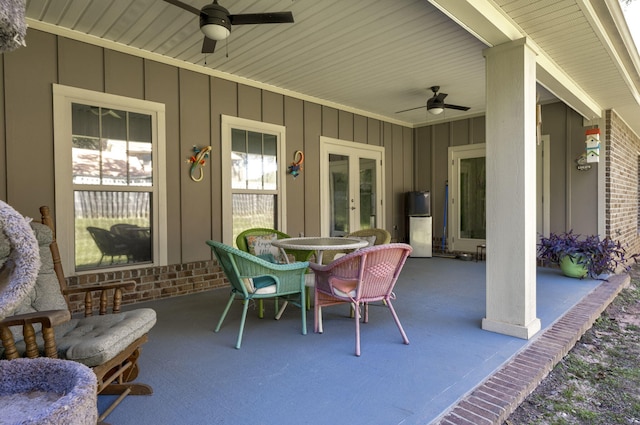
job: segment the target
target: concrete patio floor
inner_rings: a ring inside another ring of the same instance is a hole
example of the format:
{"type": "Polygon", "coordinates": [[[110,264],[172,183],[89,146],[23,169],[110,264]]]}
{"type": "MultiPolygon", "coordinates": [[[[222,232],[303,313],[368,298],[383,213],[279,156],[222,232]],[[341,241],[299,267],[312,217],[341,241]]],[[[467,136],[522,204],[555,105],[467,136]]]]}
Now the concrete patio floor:
{"type": "MultiPolygon", "coordinates": [[[[141,355],[138,381],[149,384],[155,389],[152,396],[130,396],[105,420],[112,424],[308,424],[312,425],[359,424],[500,424],[574,344],[628,280],[627,276],[617,276],[606,282],[565,278],[558,270],[538,269],[537,310],[543,329],[529,341],[481,330],[481,322],[485,312],[485,264],[444,258],[409,258],[398,282],[394,305],[411,343],[405,346],[387,308],[371,305],[369,324],[362,326],[362,357],[354,357],[354,325],[346,306],[335,306],[324,309],[324,334],[313,334],[313,313],[308,311],[308,335],[301,335],[299,309],[290,305],[280,321],[257,318],[256,310],[250,308],[241,350],[234,349],[240,318],[240,303],[233,306],[220,332],[212,332],[230,293],[225,289],[139,304],[157,310],[158,320],[141,355]]],[[[112,396],[99,396],[99,407],[103,408],[112,396]]],[[[268,303],[267,314],[273,314],[273,305],[268,303]]]]}

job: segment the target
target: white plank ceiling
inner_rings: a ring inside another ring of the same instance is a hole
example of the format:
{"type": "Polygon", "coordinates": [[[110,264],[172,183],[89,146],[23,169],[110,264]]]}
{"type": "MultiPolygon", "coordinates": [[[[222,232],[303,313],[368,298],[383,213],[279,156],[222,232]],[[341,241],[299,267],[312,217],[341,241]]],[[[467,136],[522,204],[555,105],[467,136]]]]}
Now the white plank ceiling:
{"type": "MultiPolygon", "coordinates": [[[[435,122],[436,117],[428,115],[425,108],[403,113],[396,112],[425,104],[431,93],[429,86],[438,85],[448,96],[445,102],[472,107],[468,112],[448,110],[437,119],[453,119],[484,114],[485,100],[485,72],[482,51],[486,46],[426,0],[220,0],[231,14],[291,11],[295,20],[294,24],[235,25],[227,41],[218,42],[215,54],[200,54],[203,38],[196,15],[160,0],[27,0],[27,17],[31,26],[41,22],[44,30],[50,25],[89,35],[88,40],[101,39],[242,78],[321,103],[411,126],[435,122]]],[[[593,99],[604,107],[616,107],[621,98],[632,110],[634,100],[602,41],[582,7],[583,0],[493,0],[494,4],[530,37],[585,90],[594,93],[593,99]],[[595,66],[602,70],[600,75],[589,69],[595,66]],[[593,51],[600,57],[588,59],[593,51]],[[614,80],[614,88],[606,82],[614,80]]],[[[198,9],[207,4],[207,0],[183,0],[198,9]]]]}

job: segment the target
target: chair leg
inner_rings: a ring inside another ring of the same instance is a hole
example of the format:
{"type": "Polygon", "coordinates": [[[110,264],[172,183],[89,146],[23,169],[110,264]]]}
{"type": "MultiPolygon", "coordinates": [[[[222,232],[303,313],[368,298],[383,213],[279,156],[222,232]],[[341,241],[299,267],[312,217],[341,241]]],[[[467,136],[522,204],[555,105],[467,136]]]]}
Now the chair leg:
{"type": "Polygon", "coordinates": [[[387,300],[387,304],[397,326],[402,336],[404,344],[409,344],[409,340],[404,330],[394,309],[390,300],[387,300]]]}
{"type": "MultiPolygon", "coordinates": [[[[221,316],[217,325],[214,331],[214,332],[218,332],[219,331],[224,320],[234,300],[235,296],[236,295],[232,292],[230,297],[221,316]]],[[[245,306],[246,304],[246,299],[245,301],[245,306]]]]}
{"type": "Polygon", "coordinates": [[[243,332],[245,324],[248,308],[248,304],[246,301],[243,306],[243,310],[240,325],[237,342],[235,347],[236,349],[240,349],[242,340],[243,332]]]}
{"type": "Polygon", "coordinates": [[[321,308],[316,300],[314,307],[314,332],[317,333],[323,333],[322,316],[322,312],[321,308]]]}
{"type": "Polygon", "coordinates": [[[355,355],[360,357],[360,312],[359,306],[357,303],[353,303],[355,304],[352,304],[353,309],[355,318],[356,335],[355,348],[355,355]]]}
{"type": "Polygon", "coordinates": [[[302,330],[302,334],[305,335],[307,334],[306,313],[307,309],[306,310],[305,295],[306,290],[303,290],[300,294],[300,306],[301,312],[302,330]]]}

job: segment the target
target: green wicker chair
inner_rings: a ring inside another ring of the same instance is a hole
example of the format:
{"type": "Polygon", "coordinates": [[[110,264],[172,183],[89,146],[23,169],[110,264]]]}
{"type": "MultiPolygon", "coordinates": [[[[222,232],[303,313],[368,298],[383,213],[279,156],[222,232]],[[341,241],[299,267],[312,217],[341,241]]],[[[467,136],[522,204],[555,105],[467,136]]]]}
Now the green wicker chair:
{"type": "MultiPolygon", "coordinates": [[[[281,239],[292,238],[287,234],[272,228],[250,228],[240,233],[236,238],[236,244],[237,248],[245,252],[252,253],[249,248],[248,237],[255,236],[266,236],[275,234],[277,239],[281,239]]],[[[314,255],[313,251],[305,250],[285,250],[286,254],[293,256],[294,260],[299,262],[310,261],[314,255]]],[[[264,310],[262,300],[259,303],[259,317],[262,318],[264,314],[264,310]]],[[[310,309],[311,290],[307,290],[307,309],[310,309]]],[[[310,279],[308,286],[313,284],[313,279],[310,279]]],[[[278,308],[278,304],[276,300],[276,309],[278,308]]],[[[311,273],[309,269],[306,273],[311,273]]]]}
{"type": "Polygon", "coordinates": [[[261,300],[267,298],[283,297],[293,304],[300,306],[301,310],[302,334],[306,336],[306,311],[304,299],[305,287],[305,272],[309,265],[309,262],[297,262],[289,264],[275,264],[216,241],[209,240],[205,242],[210,246],[231,285],[231,294],[214,332],[219,331],[234,300],[239,299],[243,300],[243,309],[237,341],[235,346],[238,350],[241,345],[248,307],[251,300],[261,300]]]}
{"type": "MultiPolygon", "coordinates": [[[[361,238],[365,238],[376,237],[372,245],[378,245],[387,244],[391,242],[391,234],[387,230],[380,228],[372,228],[370,229],[363,229],[355,231],[345,236],[346,237],[361,238]]],[[[322,263],[326,265],[333,261],[336,254],[341,253],[348,253],[354,251],[325,251],[323,254],[322,263]]]]}
{"type": "MultiPolygon", "coordinates": [[[[269,228],[251,228],[240,233],[236,238],[236,245],[238,249],[246,252],[250,252],[247,237],[252,236],[263,236],[276,234],[277,239],[281,239],[292,238],[287,234],[277,230],[269,228]]],[[[314,252],[306,250],[286,250],[286,254],[291,254],[295,259],[295,261],[309,261],[314,252]]]]}

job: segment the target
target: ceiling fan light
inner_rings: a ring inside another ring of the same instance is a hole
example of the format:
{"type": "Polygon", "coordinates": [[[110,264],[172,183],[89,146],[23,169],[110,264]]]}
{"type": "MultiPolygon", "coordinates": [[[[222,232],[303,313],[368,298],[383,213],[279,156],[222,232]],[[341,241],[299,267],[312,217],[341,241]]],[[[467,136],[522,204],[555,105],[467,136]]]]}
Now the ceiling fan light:
{"type": "Polygon", "coordinates": [[[442,113],[444,110],[444,108],[440,107],[433,107],[428,109],[429,112],[434,115],[438,115],[442,113]]]}
{"type": "Polygon", "coordinates": [[[229,35],[231,30],[231,24],[228,16],[228,12],[226,9],[214,2],[214,3],[204,6],[201,11],[200,16],[200,28],[201,30],[207,38],[218,41],[226,39],[229,35]]]}
{"type": "Polygon", "coordinates": [[[230,33],[230,29],[222,25],[216,24],[208,24],[201,26],[201,30],[206,37],[218,41],[223,40],[227,38],[230,33]]]}

